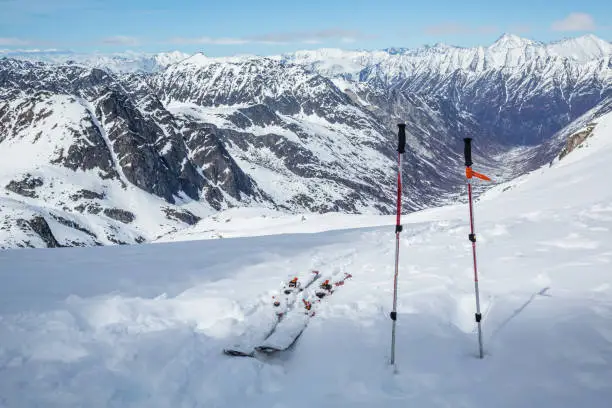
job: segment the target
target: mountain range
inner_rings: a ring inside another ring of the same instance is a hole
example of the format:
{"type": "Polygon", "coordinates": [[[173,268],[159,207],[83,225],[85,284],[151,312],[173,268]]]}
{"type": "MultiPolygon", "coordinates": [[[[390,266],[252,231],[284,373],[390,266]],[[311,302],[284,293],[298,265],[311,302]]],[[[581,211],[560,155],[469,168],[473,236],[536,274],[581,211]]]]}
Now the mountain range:
{"type": "Polygon", "coordinates": [[[202,54],[188,55],[177,52],[161,54],[86,55],[56,52],[1,52],[0,65],[0,247],[47,247],[147,242],[181,230],[222,209],[240,206],[259,206],[289,212],[393,213],[396,163],[395,141],[396,123],[407,123],[408,143],[404,169],[405,212],[458,200],[463,187],[462,137],[474,137],[476,165],[500,183],[553,161],[575,134],[583,132],[601,115],[612,110],[612,44],[592,35],[546,44],[505,34],[489,47],[462,48],[439,44],[415,50],[350,51],[325,49],[274,56],[245,56],[210,58],[202,54]]]}

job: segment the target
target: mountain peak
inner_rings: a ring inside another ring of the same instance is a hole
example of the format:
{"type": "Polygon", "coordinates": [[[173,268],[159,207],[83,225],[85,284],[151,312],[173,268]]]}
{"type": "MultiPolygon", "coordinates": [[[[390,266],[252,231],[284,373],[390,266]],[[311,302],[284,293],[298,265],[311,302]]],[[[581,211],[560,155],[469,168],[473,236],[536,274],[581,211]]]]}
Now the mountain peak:
{"type": "Polygon", "coordinates": [[[577,37],[577,39],[586,40],[597,42],[600,42],[609,43],[609,42],[593,34],[587,34],[577,37]]]}
{"type": "Polygon", "coordinates": [[[532,40],[520,37],[516,35],[508,33],[505,33],[495,41],[489,48],[492,49],[504,49],[521,48],[530,45],[536,44],[536,42],[532,40]]]}
{"type": "Polygon", "coordinates": [[[548,48],[558,55],[580,61],[587,61],[601,58],[612,54],[612,43],[604,40],[592,34],[588,34],[579,37],[569,38],[549,44],[548,48]]]}
{"type": "Polygon", "coordinates": [[[612,49],[612,43],[609,42],[593,34],[588,34],[575,38],[574,41],[584,46],[595,46],[601,49],[608,49],[608,50],[612,49]]]}

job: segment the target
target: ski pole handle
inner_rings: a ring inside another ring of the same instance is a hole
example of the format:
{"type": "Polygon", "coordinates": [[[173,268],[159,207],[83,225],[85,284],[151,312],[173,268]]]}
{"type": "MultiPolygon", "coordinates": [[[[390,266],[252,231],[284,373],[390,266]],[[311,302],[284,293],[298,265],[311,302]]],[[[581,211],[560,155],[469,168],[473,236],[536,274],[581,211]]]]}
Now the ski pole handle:
{"type": "Polygon", "coordinates": [[[472,138],[463,138],[465,144],[464,147],[465,167],[471,167],[473,163],[472,161],[471,150],[471,146],[472,138]]]}
{"type": "Polygon", "coordinates": [[[406,125],[404,124],[398,124],[398,129],[399,127],[398,134],[398,147],[397,151],[401,154],[405,153],[405,149],[406,139],[405,129],[406,125]]]}

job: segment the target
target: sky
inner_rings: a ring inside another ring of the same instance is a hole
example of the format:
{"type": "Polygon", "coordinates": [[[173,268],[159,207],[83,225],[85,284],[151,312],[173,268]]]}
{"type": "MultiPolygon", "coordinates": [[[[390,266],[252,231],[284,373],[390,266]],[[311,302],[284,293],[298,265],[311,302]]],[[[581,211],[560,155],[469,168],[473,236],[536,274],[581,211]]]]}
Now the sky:
{"type": "Polygon", "coordinates": [[[461,46],[489,45],[506,32],[545,42],[591,33],[609,41],[612,37],[612,8],[607,0],[565,1],[516,0],[500,2],[480,1],[463,2],[452,0],[417,1],[401,0],[178,0],[0,0],[0,49],[56,49],[80,52],[167,51],[201,52],[213,56],[244,54],[270,55],[298,50],[328,47],[351,49],[382,49],[392,47],[414,48],[439,42],[461,46]]]}

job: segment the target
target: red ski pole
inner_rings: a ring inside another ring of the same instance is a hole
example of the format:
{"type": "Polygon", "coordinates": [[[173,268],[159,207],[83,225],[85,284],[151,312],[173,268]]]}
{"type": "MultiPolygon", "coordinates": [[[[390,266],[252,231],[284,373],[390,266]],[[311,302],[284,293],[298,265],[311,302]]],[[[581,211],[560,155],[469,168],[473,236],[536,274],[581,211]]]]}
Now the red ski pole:
{"type": "Polygon", "coordinates": [[[483,348],[481,322],[482,318],[480,306],[480,301],[478,275],[476,252],[476,238],[474,224],[472,189],[471,180],[473,176],[490,182],[490,178],[482,174],[473,171],[471,167],[473,163],[471,156],[471,138],[464,138],[464,151],[469,204],[470,228],[469,241],[470,239],[472,246],[474,277],[476,308],[475,319],[478,329],[479,357],[482,359],[484,355],[483,348]]]}
{"type": "Polygon", "coordinates": [[[397,290],[399,267],[400,232],[402,231],[401,218],[401,213],[402,207],[401,203],[402,193],[402,156],[405,151],[406,136],[405,133],[406,124],[398,124],[398,164],[397,187],[397,202],[396,229],[395,227],[396,239],[395,265],[393,298],[393,307],[390,316],[392,323],[392,333],[391,356],[390,362],[393,366],[395,363],[395,347],[397,311],[397,290]]]}

